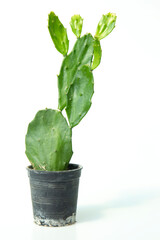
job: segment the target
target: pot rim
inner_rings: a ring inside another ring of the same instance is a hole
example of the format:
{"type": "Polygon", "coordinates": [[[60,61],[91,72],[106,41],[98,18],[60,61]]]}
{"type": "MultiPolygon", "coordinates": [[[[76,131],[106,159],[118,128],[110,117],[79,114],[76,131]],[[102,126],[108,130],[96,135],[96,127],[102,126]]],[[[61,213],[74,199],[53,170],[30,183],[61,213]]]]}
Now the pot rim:
{"type": "Polygon", "coordinates": [[[70,169],[59,171],[52,171],[38,170],[33,169],[32,165],[27,166],[26,168],[28,171],[40,173],[55,173],[53,174],[58,173],[65,173],[78,171],[83,169],[83,167],[81,165],[72,163],[69,163],[69,166],[72,166],[76,168],[70,169]]]}

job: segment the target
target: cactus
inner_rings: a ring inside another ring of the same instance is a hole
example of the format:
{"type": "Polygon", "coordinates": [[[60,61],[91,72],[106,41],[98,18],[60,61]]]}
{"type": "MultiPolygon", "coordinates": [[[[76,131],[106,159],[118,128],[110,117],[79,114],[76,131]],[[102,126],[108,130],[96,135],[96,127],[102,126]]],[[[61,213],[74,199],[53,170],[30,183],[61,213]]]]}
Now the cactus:
{"type": "Polygon", "coordinates": [[[67,54],[69,46],[69,42],[67,34],[67,30],[66,29],[60,21],[58,17],[56,16],[54,12],[52,12],[49,14],[48,23],[48,27],[50,34],[50,35],[52,39],[56,49],[62,54],[65,56],[67,54]]]}
{"type": "Polygon", "coordinates": [[[67,115],[70,125],[72,128],[77,125],[86,114],[88,111],[91,105],[91,99],[94,92],[94,86],[93,75],[91,71],[89,66],[85,65],[80,67],[77,72],[75,81],[74,82],[71,86],[67,95],[68,99],[68,101],[66,111],[67,115]]]}
{"type": "Polygon", "coordinates": [[[91,69],[93,70],[98,67],[99,63],[100,64],[102,53],[100,42],[98,39],[95,39],[94,42],[94,47],[93,45],[94,51],[92,52],[94,52],[92,64],[91,69]]]}
{"type": "Polygon", "coordinates": [[[83,20],[80,15],[75,15],[73,16],[72,17],[70,23],[70,24],[72,31],[77,37],[78,39],[81,35],[83,22],[83,20]]]}
{"type": "Polygon", "coordinates": [[[26,154],[33,167],[38,170],[53,171],[58,171],[62,170],[67,169],[69,161],[72,155],[72,143],[71,139],[72,135],[71,130],[67,123],[66,119],[63,117],[62,113],[56,110],[46,109],[47,110],[42,110],[37,113],[33,121],[29,124],[28,129],[26,136],[26,154]]]}
{"type": "Polygon", "coordinates": [[[111,33],[114,28],[115,28],[116,19],[116,17],[117,19],[116,14],[112,13],[109,13],[105,15],[102,15],[102,17],[99,22],[97,28],[96,32],[95,37],[96,38],[99,40],[103,39],[104,38],[111,33]]]}
{"type": "Polygon", "coordinates": [[[57,171],[66,170],[73,153],[72,150],[72,128],[76,126],[83,118],[91,107],[91,101],[94,91],[94,85],[93,70],[100,64],[102,53],[100,42],[100,40],[107,36],[115,27],[116,15],[111,13],[102,16],[102,17],[98,24],[95,36],[94,37],[89,33],[81,37],[81,35],[83,20],[80,15],[74,15],[71,19],[70,25],[74,34],[77,36],[77,40],[71,52],[67,55],[69,46],[69,42],[66,30],[54,12],[50,12],[48,20],[48,29],[56,49],[64,56],[58,77],[58,90],[59,94],[58,103],[58,110],[47,109],[38,111],[34,119],[29,124],[25,140],[26,148],[26,154],[33,168],[37,170],[52,171],[57,171]],[[68,119],[69,125],[62,114],[62,109],[65,109],[68,119]]]}
{"type": "Polygon", "coordinates": [[[58,81],[59,99],[59,103],[58,107],[61,111],[62,110],[67,106],[67,95],[70,87],[73,83],[75,79],[78,70],[81,66],[86,65],[91,66],[92,62],[93,55],[93,51],[94,39],[91,34],[87,34],[82,37],[77,39],[76,43],[71,53],[64,58],[60,71],[60,73],[58,77],[58,81]]]}

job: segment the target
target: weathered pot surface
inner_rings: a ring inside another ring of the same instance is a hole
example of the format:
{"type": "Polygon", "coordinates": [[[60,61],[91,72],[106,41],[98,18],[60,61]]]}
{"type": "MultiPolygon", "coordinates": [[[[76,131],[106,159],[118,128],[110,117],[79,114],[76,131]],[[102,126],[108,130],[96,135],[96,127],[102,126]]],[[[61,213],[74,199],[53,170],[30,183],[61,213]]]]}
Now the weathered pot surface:
{"type": "Polygon", "coordinates": [[[33,210],[34,222],[39,225],[44,226],[56,227],[60,226],[64,226],[72,224],[76,222],[76,217],[77,201],[78,195],[79,179],[81,174],[82,166],[75,164],[69,164],[68,170],[64,171],[54,171],[52,172],[48,171],[44,171],[34,170],[31,166],[27,167],[29,179],[30,179],[31,194],[33,210]]]}

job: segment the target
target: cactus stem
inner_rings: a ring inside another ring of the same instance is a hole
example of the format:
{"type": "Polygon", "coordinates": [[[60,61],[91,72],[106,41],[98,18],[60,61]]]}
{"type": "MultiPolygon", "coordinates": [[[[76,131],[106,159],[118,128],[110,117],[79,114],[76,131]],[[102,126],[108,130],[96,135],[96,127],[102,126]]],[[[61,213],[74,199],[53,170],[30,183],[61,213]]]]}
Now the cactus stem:
{"type": "Polygon", "coordinates": [[[41,165],[41,167],[42,169],[46,170],[45,167],[46,166],[41,165]]]}
{"type": "Polygon", "coordinates": [[[30,161],[35,170],[54,171],[59,171],[64,169],[64,161],[68,163],[72,155],[71,132],[70,127],[60,111],[49,109],[45,110],[40,110],[36,115],[33,121],[29,125],[25,140],[26,146],[26,154],[30,161]],[[44,116],[44,121],[42,120],[42,116],[44,116]]]}

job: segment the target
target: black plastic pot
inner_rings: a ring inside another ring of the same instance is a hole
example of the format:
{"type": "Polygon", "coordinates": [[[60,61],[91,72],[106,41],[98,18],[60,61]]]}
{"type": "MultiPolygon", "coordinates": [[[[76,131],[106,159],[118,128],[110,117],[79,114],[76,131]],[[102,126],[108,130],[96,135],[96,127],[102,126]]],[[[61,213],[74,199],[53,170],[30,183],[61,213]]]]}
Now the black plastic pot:
{"type": "Polygon", "coordinates": [[[78,192],[79,182],[79,178],[81,174],[82,166],[75,164],[69,164],[68,170],[64,171],[54,171],[56,172],[34,170],[31,166],[27,167],[29,179],[30,179],[31,194],[33,210],[34,222],[39,225],[44,226],[63,226],[72,224],[76,222],[76,215],[78,192]]]}

